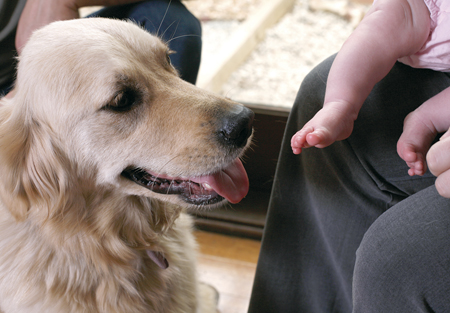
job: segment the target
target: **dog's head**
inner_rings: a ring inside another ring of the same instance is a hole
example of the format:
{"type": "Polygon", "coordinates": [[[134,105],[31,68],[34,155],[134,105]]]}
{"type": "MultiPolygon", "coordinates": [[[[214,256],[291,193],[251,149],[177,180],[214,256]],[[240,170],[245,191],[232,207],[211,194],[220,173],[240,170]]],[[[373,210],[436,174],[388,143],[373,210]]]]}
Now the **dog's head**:
{"type": "Polygon", "coordinates": [[[180,79],[170,62],[168,47],[160,40],[132,23],[105,19],[80,19],[53,23],[35,32],[24,49],[20,57],[14,97],[10,101],[5,100],[0,110],[0,168],[2,175],[1,198],[17,218],[23,218],[31,206],[42,201],[49,203],[56,197],[60,203],[67,192],[87,195],[95,190],[153,198],[178,204],[196,206],[210,205],[221,202],[225,198],[232,202],[239,202],[248,192],[248,179],[239,158],[248,144],[252,131],[253,113],[241,105],[202,90],[180,79]]]}

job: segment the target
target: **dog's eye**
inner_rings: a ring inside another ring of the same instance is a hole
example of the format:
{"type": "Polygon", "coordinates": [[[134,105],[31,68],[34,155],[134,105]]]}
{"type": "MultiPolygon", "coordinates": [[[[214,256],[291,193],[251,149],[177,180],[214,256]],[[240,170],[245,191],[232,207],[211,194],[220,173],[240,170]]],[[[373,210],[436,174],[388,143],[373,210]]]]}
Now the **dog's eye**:
{"type": "Polygon", "coordinates": [[[175,52],[171,50],[168,50],[166,53],[166,58],[167,64],[171,66],[172,65],[170,57],[170,55],[174,54],[175,52]]]}
{"type": "Polygon", "coordinates": [[[108,109],[117,112],[126,112],[132,109],[139,101],[139,97],[136,91],[132,89],[125,89],[117,94],[108,105],[107,105],[103,108],[108,109]]]}

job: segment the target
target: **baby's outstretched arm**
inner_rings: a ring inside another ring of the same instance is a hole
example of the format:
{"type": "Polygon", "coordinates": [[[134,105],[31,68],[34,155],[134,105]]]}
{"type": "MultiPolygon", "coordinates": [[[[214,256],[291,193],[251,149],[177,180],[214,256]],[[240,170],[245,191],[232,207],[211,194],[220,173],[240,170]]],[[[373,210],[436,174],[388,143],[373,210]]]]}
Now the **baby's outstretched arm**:
{"type": "Polygon", "coordinates": [[[320,148],[326,147],[335,141],[347,138],[353,130],[353,124],[364,101],[371,91],[374,85],[386,75],[395,63],[398,58],[413,54],[420,49],[428,37],[430,20],[428,9],[422,0],[377,0],[360,24],[344,44],[337,56],[332,66],[328,77],[324,105],[322,109],[291,138],[291,146],[295,154],[301,153],[302,149],[313,146],[320,148]]]}
{"type": "Polygon", "coordinates": [[[399,155],[407,164],[410,168],[408,172],[410,176],[417,175],[423,175],[427,168],[425,160],[426,155],[431,145],[437,134],[446,131],[450,126],[450,109],[449,107],[450,91],[449,87],[427,101],[414,111],[409,114],[405,119],[403,132],[397,143],[397,151],[399,155]]]}

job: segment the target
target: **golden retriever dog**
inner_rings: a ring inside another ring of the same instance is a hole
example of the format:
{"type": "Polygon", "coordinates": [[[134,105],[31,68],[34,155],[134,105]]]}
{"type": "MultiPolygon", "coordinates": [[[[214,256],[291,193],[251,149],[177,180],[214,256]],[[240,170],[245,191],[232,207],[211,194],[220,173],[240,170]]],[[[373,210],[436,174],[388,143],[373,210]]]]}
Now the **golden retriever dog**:
{"type": "Polygon", "coordinates": [[[248,192],[248,179],[240,159],[251,138],[253,112],[236,103],[199,89],[181,80],[170,63],[168,47],[156,37],[146,32],[133,23],[107,19],[93,18],[52,23],[34,33],[21,54],[13,97],[0,101],[0,311],[4,313],[72,313],[215,312],[215,303],[201,297],[201,289],[196,277],[196,244],[191,232],[192,223],[185,210],[211,207],[227,201],[239,202],[248,192]]]}

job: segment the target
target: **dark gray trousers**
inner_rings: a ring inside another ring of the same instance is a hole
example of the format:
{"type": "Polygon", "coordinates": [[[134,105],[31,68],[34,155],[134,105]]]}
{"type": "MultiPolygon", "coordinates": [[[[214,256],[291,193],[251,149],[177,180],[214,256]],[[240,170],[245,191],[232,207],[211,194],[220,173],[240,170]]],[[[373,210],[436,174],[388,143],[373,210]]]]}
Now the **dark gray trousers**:
{"type": "Polygon", "coordinates": [[[298,94],[287,125],[276,172],[260,256],[253,288],[249,313],[305,312],[309,313],[336,312],[450,312],[450,200],[440,197],[433,187],[434,177],[429,173],[421,177],[408,177],[406,165],[396,153],[396,143],[401,133],[405,116],[425,101],[450,85],[450,79],[446,74],[429,70],[419,70],[397,63],[388,75],[376,85],[360,112],[351,136],[324,149],[306,148],[300,155],[293,155],[290,146],[290,138],[322,107],[328,72],[335,57],[331,57],[315,68],[304,80],[298,94]]]}

